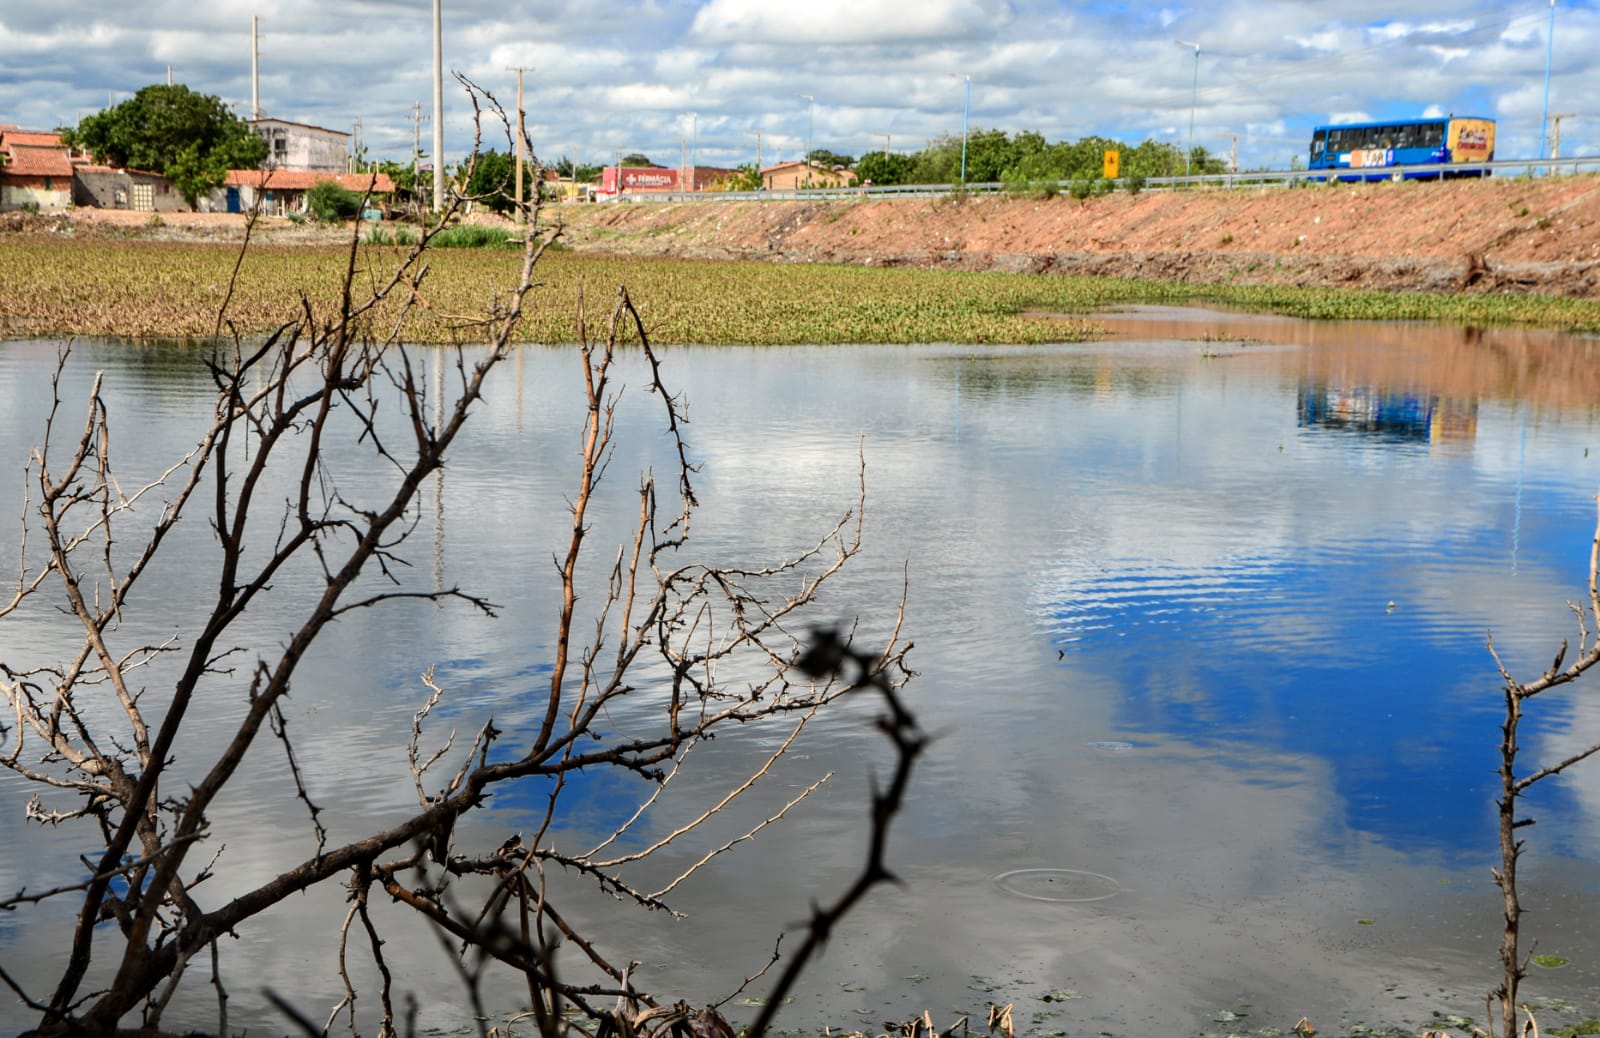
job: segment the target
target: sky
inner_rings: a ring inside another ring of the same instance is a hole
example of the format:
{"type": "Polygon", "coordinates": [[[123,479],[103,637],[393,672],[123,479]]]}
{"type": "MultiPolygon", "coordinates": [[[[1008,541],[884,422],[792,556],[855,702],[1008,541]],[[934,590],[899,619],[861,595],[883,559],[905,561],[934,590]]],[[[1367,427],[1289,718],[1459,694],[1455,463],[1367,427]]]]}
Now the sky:
{"type": "MultiPolygon", "coordinates": [[[[1562,155],[1600,153],[1600,111],[1595,75],[1600,53],[1600,0],[1542,0],[1504,5],[1472,0],[1410,0],[1405,5],[1367,0],[1227,0],[1186,6],[1033,0],[442,0],[445,158],[456,162],[473,144],[473,105],[453,74],[464,76],[515,111],[517,67],[522,67],[529,134],[540,159],[602,164],[639,152],[662,164],[743,165],[797,159],[811,146],[854,156],[873,150],[916,151],[938,136],[978,130],[1037,131],[1053,142],[1097,134],[1135,144],[1150,137],[1182,146],[1192,141],[1225,158],[1236,143],[1240,168],[1288,168],[1319,123],[1450,113],[1497,118],[1499,158],[1537,157],[1548,67],[1548,114],[1560,116],[1562,155]]],[[[432,5],[426,0],[153,0],[130,7],[99,2],[0,0],[0,123],[41,130],[69,124],[148,85],[171,80],[251,110],[251,16],[258,20],[259,92],[262,114],[357,133],[369,157],[410,161],[415,136],[425,156],[432,150],[432,5]]],[[[489,121],[482,146],[508,150],[506,126],[489,121]]]]}

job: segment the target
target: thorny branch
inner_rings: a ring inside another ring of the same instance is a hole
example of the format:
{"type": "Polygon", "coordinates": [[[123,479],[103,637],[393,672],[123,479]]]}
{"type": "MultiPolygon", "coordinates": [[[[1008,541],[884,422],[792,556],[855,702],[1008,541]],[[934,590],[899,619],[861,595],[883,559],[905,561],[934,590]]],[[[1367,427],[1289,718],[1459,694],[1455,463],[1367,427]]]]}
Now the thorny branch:
{"type": "Polygon", "coordinates": [[[1568,603],[1578,626],[1578,655],[1566,664],[1570,644],[1563,639],[1549,667],[1535,680],[1520,683],[1512,676],[1489,637],[1487,645],[1501,676],[1505,710],[1500,751],[1500,797],[1496,800],[1501,864],[1490,871],[1502,895],[1504,924],[1500,949],[1501,982],[1487,997],[1499,1005],[1503,1038],[1511,1038],[1518,1033],[1518,987],[1526,976],[1534,945],[1523,955],[1520,945],[1523,908],[1517,883],[1517,869],[1526,842],[1516,837],[1517,830],[1533,825],[1535,818],[1517,816],[1518,799],[1532,786],[1600,753],[1600,742],[1556,762],[1519,777],[1516,770],[1519,749],[1518,735],[1526,701],[1547,691],[1576,681],[1600,661],[1600,642],[1593,633],[1600,630],[1600,516],[1598,516],[1589,562],[1587,609],[1575,603],[1568,603]]]}
{"type": "MultiPolygon", "coordinates": [[[[777,986],[785,992],[843,914],[890,874],[883,857],[887,831],[924,740],[898,694],[910,676],[898,618],[880,646],[863,652],[850,629],[804,636],[806,608],[861,548],[864,466],[857,505],[805,550],[764,567],[726,567],[688,557],[690,517],[698,504],[684,402],[669,391],[640,311],[622,288],[595,338],[579,295],[577,350],[585,407],[564,546],[554,558],[559,581],[549,685],[537,691],[537,729],[512,746],[490,716],[474,721],[471,740],[430,731],[435,712],[450,694],[429,668],[404,749],[417,804],[353,839],[333,839],[321,816],[328,797],[288,725],[285,705],[302,659],[339,617],[405,600],[457,603],[492,618],[494,604],[461,588],[409,585],[405,549],[422,516],[421,498],[513,346],[535,267],[555,235],[538,227],[537,200],[524,213],[529,230],[514,281],[459,329],[482,339],[480,352],[454,351],[448,395],[429,390],[405,343],[408,315],[427,306],[427,246],[446,216],[383,277],[369,270],[353,231],[337,308],[320,312],[307,297],[272,335],[249,342],[219,313],[220,339],[206,366],[214,389],[209,425],[179,461],[129,493],[118,482],[112,414],[96,377],[80,428],[70,435],[63,391],[71,353],[62,351],[42,443],[29,464],[21,555],[10,595],[0,597],[0,623],[35,605],[58,609],[76,626],[76,643],[59,661],[0,660],[0,688],[11,722],[0,727],[0,764],[40,789],[24,812],[40,824],[92,827],[97,845],[79,880],[0,901],[0,911],[77,897],[70,948],[52,992],[32,993],[0,971],[46,1034],[113,1035],[132,1018],[153,1031],[180,997],[188,964],[210,958],[219,1034],[230,1026],[221,937],[248,939],[249,923],[296,893],[342,879],[351,903],[336,931],[342,995],[320,1028],[292,1000],[266,992],[297,1026],[322,1034],[342,1015],[358,1030],[355,956],[366,955],[378,975],[378,1033],[402,1034],[394,993],[405,985],[384,949],[387,912],[416,913],[450,948],[474,1005],[491,966],[520,975],[544,1038],[581,1030],[571,1010],[592,1021],[595,1035],[731,1033],[716,1011],[666,1004],[639,986],[635,963],[584,933],[551,893],[552,865],[640,908],[674,911],[667,899],[713,860],[783,818],[828,777],[822,776],[730,838],[706,836],[731,805],[764,784],[816,713],[846,694],[876,694],[886,707],[879,725],[897,752],[893,776],[873,797],[871,854],[860,878],[812,926],[777,986]],[[208,817],[263,737],[280,745],[289,785],[311,821],[300,860],[262,881],[233,876],[224,903],[208,903],[207,879],[234,866],[220,846],[197,868],[189,855],[213,839],[208,817]],[[661,514],[653,473],[643,473],[628,541],[603,557],[589,541],[597,492],[613,456],[622,360],[636,352],[670,446],[677,504],[661,514]],[[781,744],[691,818],[630,854],[611,850],[691,765],[690,752],[720,729],[759,722],[782,727],[781,744]],[[193,581],[193,622],[155,642],[137,635],[142,579],[178,529],[209,532],[208,575],[193,581]],[[587,851],[559,845],[568,776],[601,767],[641,782],[639,808],[587,851]],[[458,821],[514,782],[534,782],[544,795],[534,828],[489,851],[457,847],[458,821]],[[644,860],[695,840],[702,844],[659,890],[632,877],[644,860]],[[380,479],[344,486],[335,452],[355,447],[380,479]],[[270,608],[289,635],[267,642],[249,637],[242,618],[270,608]],[[187,738],[203,702],[206,718],[228,711],[222,738],[187,738]],[[46,806],[42,796],[81,798],[69,805],[46,806]]],[[[491,95],[465,82],[477,111],[504,113],[491,95]]]]}

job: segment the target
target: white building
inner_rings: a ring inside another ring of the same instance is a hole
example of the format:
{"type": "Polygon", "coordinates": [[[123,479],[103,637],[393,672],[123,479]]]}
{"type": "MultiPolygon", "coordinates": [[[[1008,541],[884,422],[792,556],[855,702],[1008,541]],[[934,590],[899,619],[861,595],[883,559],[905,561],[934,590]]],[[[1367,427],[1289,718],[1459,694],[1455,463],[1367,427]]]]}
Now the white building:
{"type": "Polygon", "coordinates": [[[343,173],[349,171],[350,153],[350,133],[273,118],[260,118],[249,121],[249,125],[267,142],[268,151],[264,167],[293,171],[343,173]]]}

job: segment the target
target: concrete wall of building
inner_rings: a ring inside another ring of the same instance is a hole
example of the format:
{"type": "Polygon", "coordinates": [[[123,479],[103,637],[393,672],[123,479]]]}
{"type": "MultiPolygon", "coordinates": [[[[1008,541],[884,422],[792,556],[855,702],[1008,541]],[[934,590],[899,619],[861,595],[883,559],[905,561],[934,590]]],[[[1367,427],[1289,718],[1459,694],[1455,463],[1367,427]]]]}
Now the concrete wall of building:
{"type": "Polygon", "coordinates": [[[268,144],[267,166],[280,169],[313,172],[342,173],[347,171],[349,162],[349,136],[342,132],[279,120],[263,119],[251,124],[268,144]]]}
{"type": "Polygon", "coordinates": [[[57,211],[67,209],[72,203],[72,180],[56,177],[38,177],[6,176],[0,173],[0,210],[36,209],[40,211],[57,211]]]}
{"type": "Polygon", "coordinates": [[[72,189],[74,204],[104,208],[159,212],[189,211],[190,207],[167,179],[153,174],[134,171],[80,168],[75,175],[72,189]]]}

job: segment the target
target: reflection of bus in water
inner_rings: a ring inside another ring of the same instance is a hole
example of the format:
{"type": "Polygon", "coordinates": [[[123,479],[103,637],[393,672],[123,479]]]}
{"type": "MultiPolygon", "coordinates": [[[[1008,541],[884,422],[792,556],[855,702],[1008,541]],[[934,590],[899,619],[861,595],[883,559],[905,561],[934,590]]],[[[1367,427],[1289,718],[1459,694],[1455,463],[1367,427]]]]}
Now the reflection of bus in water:
{"type": "Polygon", "coordinates": [[[1493,161],[1496,123],[1483,117],[1452,117],[1320,126],[1313,129],[1309,163],[1309,170],[1337,170],[1339,181],[1433,178],[1488,175],[1486,170],[1449,170],[1449,166],[1493,161]],[[1391,170],[1396,166],[1437,166],[1436,170],[1391,170]]]}
{"type": "Polygon", "coordinates": [[[1297,412],[1300,427],[1354,432],[1397,443],[1470,444],[1476,437],[1477,403],[1402,392],[1388,392],[1369,387],[1303,383],[1300,387],[1297,412]]]}

